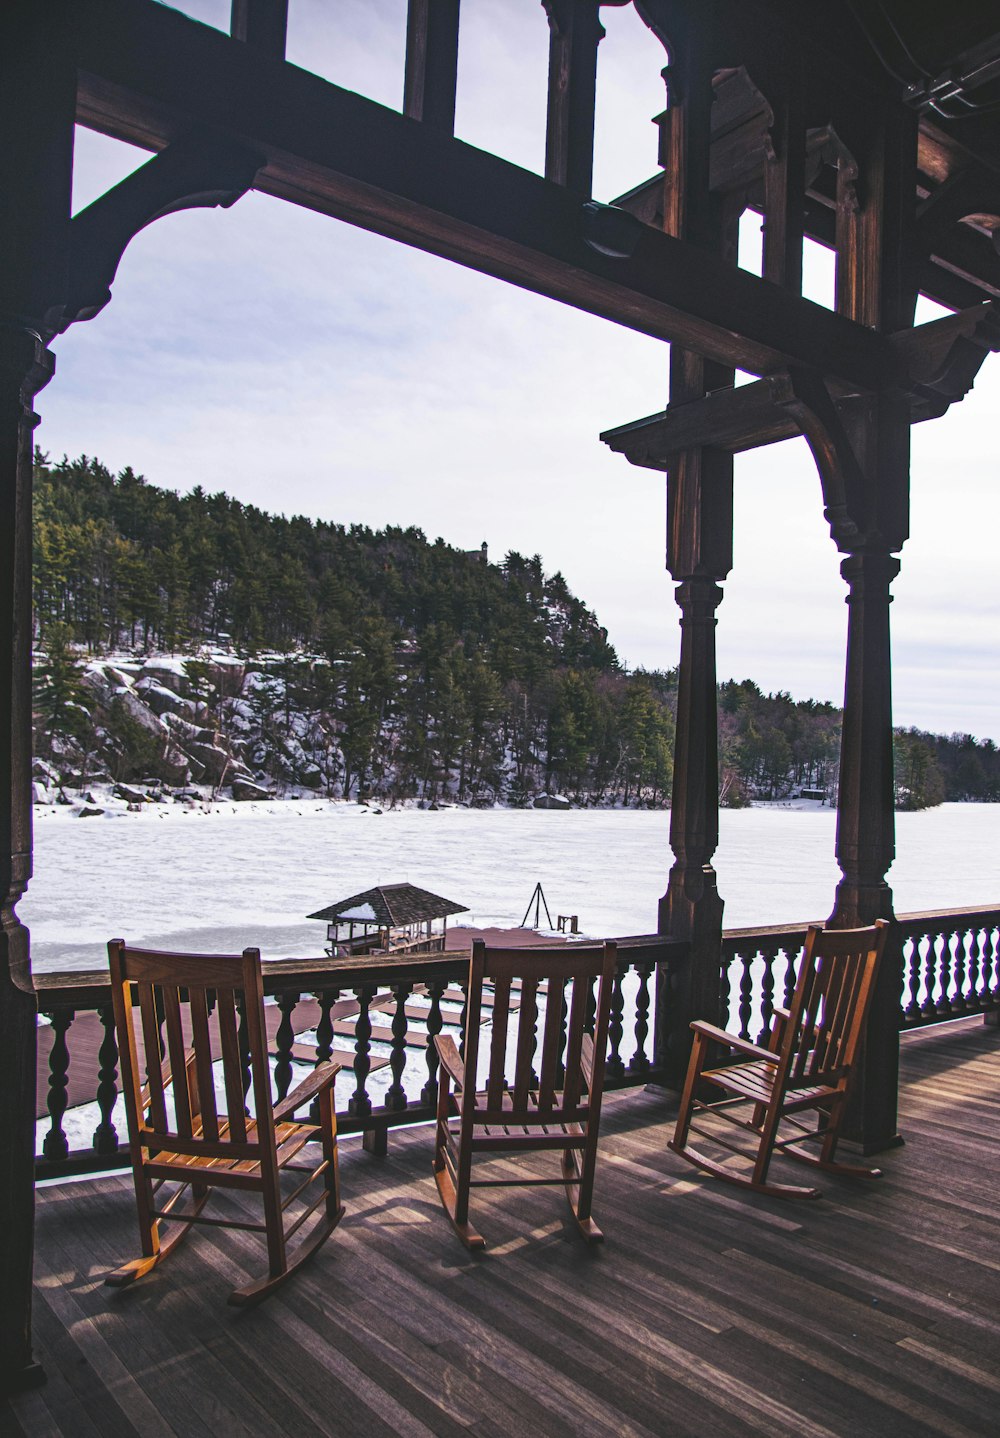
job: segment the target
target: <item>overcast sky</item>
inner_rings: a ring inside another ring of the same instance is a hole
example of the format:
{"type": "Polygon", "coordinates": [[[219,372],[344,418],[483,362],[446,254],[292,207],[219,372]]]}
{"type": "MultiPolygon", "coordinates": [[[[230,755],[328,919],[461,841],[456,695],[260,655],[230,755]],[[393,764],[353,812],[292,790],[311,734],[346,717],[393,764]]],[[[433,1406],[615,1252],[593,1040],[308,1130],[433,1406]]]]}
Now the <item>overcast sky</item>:
{"type": "MultiPolygon", "coordinates": [[[[129,464],[153,483],[186,492],[196,483],[272,511],[373,526],[414,525],[459,547],[540,554],[596,612],[628,666],[671,667],[679,655],[678,615],[665,565],[664,479],[606,451],[600,431],[660,410],[666,402],[668,351],[662,343],[283,202],[251,193],[230,209],[171,215],[140,234],[127,249],[106,311],[56,341],[57,376],[36,402],[43,418],[37,441],[54,458],[88,453],[116,471],[129,464]]],[[[997,515],[995,434],[1000,395],[1000,357],[987,361],[973,394],[943,419],[914,428],[912,528],[893,602],[896,723],[1000,739],[996,661],[1000,638],[1000,585],[990,532],[997,515]]],[[[838,555],[824,522],[818,477],[803,440],[737,458],[735,566],[718,613],[719,677],[754,678],[764,690],[842,702],[846,611],[838,555]]],[[[457,136],[536,171],[543,163],[548,28],[538,0],[474,0],[462,9],[457,136]]],[[[599,74],[594,196],[608,201],[655,172],[657,133],[650,120],[663,106],[660,47],[629,8],[605,10],[599,74]]],[[[406,0],[291,0],[288,59],[398,110],[402,93],[406,0]]],[[[146,158],[134,150],[78,129],[74,207],[83,206],[146,158]]],[[[231,0],[188,0],[175,8],[226,29],[231,0]]],[[[831,267],[820,254],[809,265],[810,297],[823,300],[831,267]]]]}

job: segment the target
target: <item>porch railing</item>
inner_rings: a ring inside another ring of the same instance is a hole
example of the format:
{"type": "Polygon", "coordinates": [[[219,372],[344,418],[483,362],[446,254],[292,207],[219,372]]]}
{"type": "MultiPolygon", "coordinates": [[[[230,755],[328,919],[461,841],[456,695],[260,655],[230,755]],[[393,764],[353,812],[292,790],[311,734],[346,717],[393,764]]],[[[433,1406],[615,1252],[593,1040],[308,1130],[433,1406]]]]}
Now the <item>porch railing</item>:
{"type": "MultiPolygon", "coordinates": [[[[344,1134],[363,1132],[368,1149],[384,1152],[389,1128],[434,1118],[438,1062],[432,1036],[449,1027],[462,1037],[469,958],[456,953],[289,960],[263,964],[274,1086],[279,1100],[289,1092],[297,1063],[312,1066],[333,1056],[345,1066],[337,1082],[338,1128],[344,1134]]],[[[47,1022],[39,1027],[40,1068],[47,1054],[47,1077],[39,1083],[41,1140],[35,1162],[39,1179],[111,1169],[128,1164],[127,1136],[118,1091],[118,1053],[107,973],[89,972],[37,975],[38,1011],[47,1022]]],[[[658,968],[665,974],[684,957],[688,945],[661,935],[619,938],[619,963],[612,1001],[606,1087],[619,1088],[655,1081],[661,1075],[652,1051],[654,991],[658,968]]]]}
{"type": "MultiPolygon", "coordinates": [[[[895,938],[902,946],[901,1030],[920,1027],[962,1017],[1000,1011],[1000,907],[906,913],[896,917],[895,938]]],[[[786,1005],[794,984],[797,964],[805,941],[806,925],[725,930],[722,949],[722,1012],[725,1023],[756,1043],[768,1032],[775,1004],[786,1005]]]]}

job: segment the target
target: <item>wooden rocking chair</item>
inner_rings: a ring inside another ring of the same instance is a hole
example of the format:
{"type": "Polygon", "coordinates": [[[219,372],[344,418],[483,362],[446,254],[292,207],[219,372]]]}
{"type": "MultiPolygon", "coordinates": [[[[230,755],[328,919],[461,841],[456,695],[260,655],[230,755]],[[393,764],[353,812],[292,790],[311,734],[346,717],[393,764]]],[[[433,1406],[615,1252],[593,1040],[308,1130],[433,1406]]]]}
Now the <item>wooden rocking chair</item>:
{"type": "Polygon", "coordinates": [[[265,1233],[269,1275],[232,1292],[228,1303],[247,1306],[266,1297],[320,1247],[341,1218],[333,1085],[340,1066],[323,1063],[282,1102],[273,1106],[267,1053],[259,950],[248,949],[238,956],[163,953],[127,947],[120,939],[108,945],[113,1000],[143,1255],[106,1276],[106,1284],[127,1286],[162,1261],[196,1222],[265,1233]],[[263,1223],[200,1216],[212,1187],[255,1191],[263,1198],[263,1223]],[[286,1224],[286,1210],[317,1179],[323,1180],[318,1198],[286,1224]],[[293,1115],[313,1098],[318,1101],[319,1122],[295,1122],[293,1115]],[[323,1148],[319,1163],[294,1162],[307,1144],[316,1139],[323,1148]],[[279,1176],[291,1170],[307,1175],[283,1198],[279,1176]],[[221,1056],[220,1084],[227,1111],[219,1112],[213,1063],[221,1056]],[[290,1249],[287,1240],[312,1218],[306,1235],[290,1249]],[[141,1085],[139,1047],[143,1050],[148,1084],[141,1085]],[[247,1115],[246,1094],[252,1083],[254,1118],[247,1115]],[[163,1200],[155,1198],[164,1185],[180,1185],[163,1200]],[[171,1225],[167,1238],[161,1239],[163,1223],[171,1225]],[[187,1207],[178,1206],[189,1188],[187,1207]]]}
{"type": "Polygon", "coordinates": [[[617,960],[614,942],[600,948],[489,949],[479,940],[474,945],[470,968],[464,1059],[449,1036],[434,1036],[440,1062],[439,1091],[434,1169],[441,1199],[461,1241],[472,1251],[486,1247],[483,1239],[468,1221],[470,1187],[564,1184],[573,1213],[586,1240],[598,1242],[604,1237],[590,1215],[611,1001],[617,960]],[[562,1178],[473,1179],[472,1155],[498,1155],[550,1149],[561,1153],[562,1178]],[[493,983],[492,1033],[485,1089],[476,1091],[484,980],[493,983]],[[534,1075],[540,986],[545,985],[539,1076],[534,1075]],[[511,1003],[516,1004],[515,1032],[510,1032],[511,1003]],[[600,979],[595,1008],[593,992],[594,979],[600,979]]]}
{"type": "Polygon", "coordinates": [[[671,1149],[689,1162],[726,1181],[780,1197],[819,1197],[819,1189],[768,1181],[768,1170],[774,1150],[832,1173],[877,1178],[881,1170],[837,1162],[835,1156],[853,1064],[864,1027],[890,924],[881,919],[871,929],[829,930],[810,926],[790,1008],[776,1008],[767,1049],[702,1021],[692,1022],[695,1038],[671,1149]],[[692,1122],[696,1113],[711,1113],[749,1132],[756,1143],[753,1153],[692,1122]],[[745,1175],[691,1147],[689,1133],[697,1133],[723,1148],[753,1159],[752,1171],[745,1175]],[[743,1059],[725,1067],[705,1068],[711,1044],[733,1048],[743,1059]],[[709,1103],[696,1096],[704,1083],[721,1090],[727,1097],[709,1103]],[[816,1112],[815,1126],[800,1123],[799,1116],[811,1110],[816,1112]],[[790,1136],[781,1136],[782,1123],[793,1129],[790,1136]],[[819,1146],[816,1153],[801,1147],[806,1142],[819,1146]],[[739,1111],[750,1104],[749,1118],[739,1111]]]}

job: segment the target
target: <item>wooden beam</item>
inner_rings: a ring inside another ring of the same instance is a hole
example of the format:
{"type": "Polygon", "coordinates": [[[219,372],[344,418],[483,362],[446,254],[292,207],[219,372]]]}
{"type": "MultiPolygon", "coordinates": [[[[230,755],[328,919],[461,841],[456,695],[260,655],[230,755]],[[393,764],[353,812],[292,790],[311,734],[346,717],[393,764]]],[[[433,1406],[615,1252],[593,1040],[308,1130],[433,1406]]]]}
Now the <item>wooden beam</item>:
{"type": "Polygon", "coordinates": [[[824,371],[861,390],[894,384],[894,355],[883,337],[649,227],[629,258],[611,259],[586,245],[580,196],[289,65],[280,64],[151,0],[79,0],[69,19],[80,71],[78,120],[92,128],[150,149],[162,149],[183,130],[205,124],[244,142],[267,157],[255,188],[427,250],[656,337],[680,342],[706,356],[760,374],[798,364],[820,364],[824,371]]]}

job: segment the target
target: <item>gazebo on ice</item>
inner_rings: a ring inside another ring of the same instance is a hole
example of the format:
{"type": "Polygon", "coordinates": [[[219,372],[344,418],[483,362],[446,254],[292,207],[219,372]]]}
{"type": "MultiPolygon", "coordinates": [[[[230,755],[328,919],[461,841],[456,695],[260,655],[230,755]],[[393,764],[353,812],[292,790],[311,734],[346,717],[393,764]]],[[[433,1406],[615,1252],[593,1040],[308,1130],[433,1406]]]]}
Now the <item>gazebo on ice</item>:
{"type": "Polygon", "coordinates": [[[448,916],[469,911],[466,907],[409,883],[375,887],[310,914],[307,918],[327,921],[328,954],[332,957],[345,957],[364,953],[395,952],[431,953],[444,951],[448,916]],[[435,932],[434,924],[439,920],[443,921],[442,930],[435,932]]]}
{"type": "MultiPolygon", "coordinates": [[[[803,434],[817,468],[815,512],[839,552],[848,599],[836,851],[840,872],[828,919],[836,928],[896,919],[868,1026],[854,1132],[868,1153],[896,1145],[900,1029],[1000,1009],[1000,908],[896,916],[886,875],[895,855],[889,605],[909,529],[911,425],[941,416],[965,395],[1000,335],[1000,14],[984,0],[918,5],[909,0],[631,0],[655,41],[650,57],[666,83],[653,180],[607,205],[593,196],[597,56],[606,20],[625,0],[543,0],[549,58],[541,175],[455,137],[460,0],[408,0],[401,113],[285,61],[288,0],[232,0],[229,34],[152,0],[8,0],[0,12],[0,1108],[0,1385],[27,1386],[42,1376],[32,1356],[31,1303],[36,1173],[103,1171],[125,1156],[111,1120],[117,1078],[111,1039],[94,1082],[102,1117],[92,1149],[72,1154],[61,1124],[76,1016],[109,1014],[106,974],[33,975],[28,933],[16,910],[31,878],[31,495],[36,396],[54,375],[57,336],[104,310],[125,248],[142,227],[193,206],[236,204],[250,189],[400,241],[670,344],[668,405],[648,417],[601,416],[605,441],[631,463],[651,468],[666,490],[667,554],[681,625],[670,839],[653,949],[640,959],[634,1063],[617,1052],[624,1026],[616,1014],[610,1075],[639,1089],[682,1081],[693,1018],[727,1015],[735,982],[749,1038],[756,1006],[781,1004],[783,975],[803,940],[800,926],[726,932],[714,860],[719,834],[716,618],[733,562],[734,454],[803,434]],[[71,207],[76,124],[150,152],[147,162],[75,215],[71,207]],[[812,303],[801,292],[804,241],[823,244],[836,264],[835,308],[812,303]],[[36,1155],[37,1013],[53,1016],[48,1107],[53,1126],[36,1155]],[[738,220],[748,208],[764,221],[760,273],[738,266],[738,220]],[[914,323],[918,293],[949,311],[930,323],[914,323]]],[[[278,1068],[287,1084],[298,995],[325,994],[324,1031],[335,1031],[334,993],[361,988],[354,1040],[356,1088],[344,1126],[410,1125],[415,1113],[398,1081],[377,1109],[365,1091],[378,963],[324,959],[318,967],[286,962],[266,982],[283,1006],[278,1068]]],[[[436,955],[411,961],[389,997],[396,1067],[405,1066],[408,984],[443,987],[461,977],[436,955]]],[[[48,1332],[83,1331],[78,1284],[45,1281],[48,1332]]],[[[723,1431],[723,1407],[706,1408],[701,1393],[720,1358],[720,1345],[697,1360],[698,1432],[723,1431]]],[[[954,1187],[940,1162],[941,1184],[924,1181],[900,1232],[931,1232],[926,1203],[954,1187]]],[[[827,1429],[830,1388],[791,1373],[797,1413],[808,1386],[827,1429]]],[[[602,1320],[594,1371],[603,1386],[620,1375],[602,1320]]],[[[991,554],[992,535],[970,509],[968,563],[991,554]]],[[[938,1219],[951,1244],[968,1223],[972,1201],[938,1219]]],[[[865,1265],[878,1247],[856,1222],[845,1242],[865,1265]]],[[[658,1218],[635,1271],[647,1272],[664,1246],[658,1218]]],[[[199,1360],[185,1320],[176,1358],[188,1376],[199,1360]]],[[[788,1334],[762,1364],[771,1398],[788,1334]]],[[[630,1388],[639,1403],[659,1332],[630,1388]]],[[[930,1431],[922,1420],[885,1416],[884,1428],[930,1431]]],[[[951,1309],[951,1271],[944,1288],[928,1329],[951,1309]]],[[[797,1431],[757,1406],[769,1432],[797,1431]]],[[[325,1354],[339,1364],[347,1337],[339,1331],[325,1354]]],[[[829,1310],[837,1314],[852,1277],[839,1282],[829,1310]]],[[[927,1290],[932,1250],[910,1296],[927,1290]]],[[[874,1403],[867,1367],[858,1412],[874,1403]]],[[[774,566],[786,537],[774,514],[774,566]]],[[[973,1124],[968,1105],[947,1149],[973,1124]]],[[[119,1363],[108,1382],[128,1400],[119,1363]]],[[[717,1382],[720,1406],[737,1390],[717,1382]]],[[[713,1259],[734,1241],[720,1232],[713,1259]]]]}

